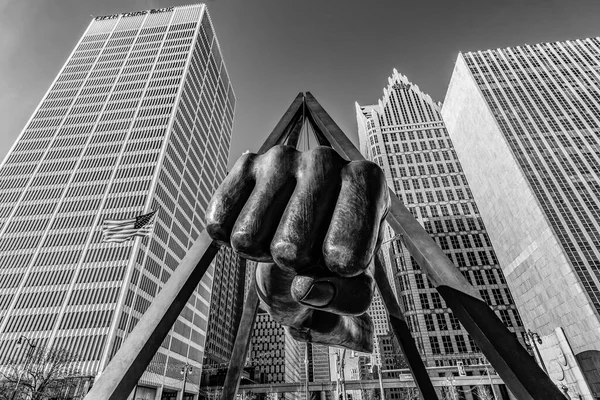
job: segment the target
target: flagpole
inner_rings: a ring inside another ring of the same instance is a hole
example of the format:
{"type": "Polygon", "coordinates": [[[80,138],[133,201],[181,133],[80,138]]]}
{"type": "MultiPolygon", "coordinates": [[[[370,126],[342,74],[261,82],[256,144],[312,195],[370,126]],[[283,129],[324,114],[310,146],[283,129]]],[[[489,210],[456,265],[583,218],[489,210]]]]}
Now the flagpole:
{"type": "MultiPolygon", "coordinates": [[[[130,283],[132,271],[135,266],[136,255],[140,242],[136,236],[134,240],[133,248],[129,262],[125,272],[123,292],[119,297],[115,313],[113,324],[109,329],[109,332],[107,336],[107,345],[104,350],[104,353],[100,361],[98,370],[101,374],[108,362],[116,338],[116,334],[118,327],[119,319],[118,317],[124,308],[127,294],[127,289],[130,283]],[[128,274],[130,270],[131,274],[128,274]]],[[[130,320],[128,319],[126,326],[125,336],[124,339],[126,339],[128,335],[128,329],[130,320]]],[[[154,226],[152,232],[154,232],[154,226]]],[[[131,311],[130,314],[129,319],[131,316],[131,311]]],[[[154,218],[156,218],[155,214],[154,218]]]]}
{"type": "MultiPolygon", "coordinates": [[[[133,317],[132,315],[132,311],[135,310],[135,302],[138,295],[139,284],[141,280],[142,275],[145,270],[146,262],[150,245],[146,246],[144,257],[144,262],[141,263],[139,274],[135,284],[134,293],[127,322],[125,328],[126,328],[125,333],[123,340],[127,339],[129,335],[130,331],[131,321],[133,317]]],[[[159,210],[155,210],[151,220],[152,226],[152,230],[146,237],[148,237],[148,244],[154,233],[158,211],[159,210]]],[[[134,249],[139,248],[140,243],[143,238],[135,235],[134,240],[134,249]]],[[[135,252],[132,256],[137,259],[135,252]]],[[[135,273],[135,260],[133,267],[135,273]]],[[[144,212],[145,215],[149,212],[144,212]]]]}
{"type": "MultiPolygon", "coordinates": [[[[134,285],[134,292],[131,305],[130,306],[130,310],[125,328],[125,334],[122,340],[126,340],[129,335],[132,316],[135,304],[135,301],[138,295],[139,283],[146,263],[142,263],[139,270],[138,278],[135,283],[131,282],[129,283],[134,285]]],[[[142,238],[138,236],[135,236],[133,242],[133,249],[137,249],[137,251],[132,252],[133,262],[133,269],[132,274],[135,274],[136,264],[135,259],[137,259],[137,252],[141,250],[139,249],[142,238]]],[[[144,258],[146,258],[149,247],[147,245],[144,258]]]]}

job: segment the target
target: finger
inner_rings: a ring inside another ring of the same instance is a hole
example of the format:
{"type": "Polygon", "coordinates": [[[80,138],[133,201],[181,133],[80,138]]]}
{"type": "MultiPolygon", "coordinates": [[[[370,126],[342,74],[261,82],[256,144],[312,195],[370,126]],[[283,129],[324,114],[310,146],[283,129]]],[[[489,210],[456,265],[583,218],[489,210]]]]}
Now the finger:
{"type": "Polygon", "coordinates": [[[353,276],[358,274],[367,267],[370,263],[376,247],[380,225],[387,212],[390,200],[384,174],[376,164],[368,161],[354,161],[346,165],[342,170],[342,184],[335,209],[323,245],[323,252],[325,264],[333,272],[343,276],[353,276]]]}
{"type": "Polygon", "coordinates": [[[278,228],[271,244],[271,252],[273,259],[278,265],[298,271],[315,264],[321,256],[321,247],[335,204],[341,185],[340,171],[347,162],[338,155],[333,149],[326,147],[320,147],[301,154],[296,171],[297,183],[293,194],[282,217],[278,228]]]}
{"type": "Polygon", "coordinates": [[[360,315],[366,312],[370,305],[372,300],[374,289],[373,268],[371,263],[369,268],[362,273],[353,277],[347,277],[333,276],[321,277],[309,274],[304,274],[298,275],[293,279],[291,287],[291,294],[293,299],[306,306],[317,309],[343,315],[360,315]]]}
{"type": "Polygon", "coordinates": [[[206,215],[206,229],[212,239],[222,244],[229,245],[232,228],[239,214],[250,195],[254,187],[255,183],[253,171],[253,165],[257,154],[244,154],[238,159],[233,167],[222,183],[213,195],[207,207],[206,215]]]}
{"type": "Polygon", "coordinates": [[[295,180],[293,173],[295,169],[299,152],[290,146],[275,146],[263,155],[257,156],[253,166],[256,183],[253,191],[240,213],[232,229],[231,236],[231,246],[244,257],[258,261],[267,262],[273,261],[270,254],[270,244],[286,206],[294,190],[295,180]]]}
{"type": "Polygon", "coordinates": [[[295,273],[288,270],[285,270],[272,263],[259,263],[256,269],[256,276],[257,292],[262,302],[265,309],[275,321],[283,325],[299,325],[310,316],[312,310],[305,306],[299,303],[291,296],[290,289],[295,273]]]}
{"type": "Polygon", "coordinates": [[[298,327],[285,327],[293,338],[299,341],[308,342],[324,345],[342,347],[360,352],[371,353],[373,350],[373,324],[369,315],[365,313],[359,316],[343,316],[334,314],[319,310],[315,310],[310,319],[306,320],[305,325],[298,327]]]}

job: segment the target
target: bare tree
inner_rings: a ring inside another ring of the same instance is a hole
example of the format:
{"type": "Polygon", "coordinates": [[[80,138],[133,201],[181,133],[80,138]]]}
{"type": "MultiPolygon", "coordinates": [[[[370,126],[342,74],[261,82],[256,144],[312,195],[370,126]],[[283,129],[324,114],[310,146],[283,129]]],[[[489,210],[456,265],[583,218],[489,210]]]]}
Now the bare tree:
{"type": "Polygon", "coordinates": [[[403,400],[417,400],[421,399],[419,390],[415,387],[412,387],[408,388],[403,388],[402,393],[400,398],[403,400]]]}
{"type": "Polygon", "coordinates": [[[78,367],[79,358],[70,351],[59,348],[40,348],[32,348],[25,358],[11,362],[0,372],[0,400],[69,400],[74,398],[76,390],[82,379],[78,367]]]}
{"type": "Polygon", "coordinates": [[[477,395],[480,400],[494,400],[494,397],[487,385],[480,385],[478,386],[477,387],[477,395]]]}

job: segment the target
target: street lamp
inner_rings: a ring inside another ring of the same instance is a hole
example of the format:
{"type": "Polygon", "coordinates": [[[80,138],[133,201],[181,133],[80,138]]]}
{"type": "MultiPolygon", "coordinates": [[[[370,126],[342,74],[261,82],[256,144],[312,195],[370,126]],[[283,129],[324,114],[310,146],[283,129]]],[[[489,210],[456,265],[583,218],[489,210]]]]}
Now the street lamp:
{"type": "Polygon", "coordinates": [[[186,363],[181,369],[181,371],[180,371],[183,376],[183,381],[182,396],[182,400],[185,400],[185,392],[186,382],[188,374],[193,372],[193,370],[192,366],[186,363]]]}
{"type": "Polygon", "coordinates": [[[336,380],[337,378],[336,391],[336,397],[339,398],[340,390],[341,389],[342,400],[347,400],[345,386],[345,377],[344,373],[345,363],[345,359],[346,349],[342,349],[341,356],[340,353],[340,349],[337,349],[335,354],[336,358],[336,371],[337,375],[336,380]]]}
{"type": "Polygon", "coordinates": [[[542,344],[543,342],[539,334],[528,329],[525,333],[525,341],[529,346],[534,348],[535,352],[534,358],[537,358],[541,367],[542,367],[545,373],[548,374],[548,372],[546,368],[537,345],[538,344],[542,344]]]}
{"type": "MultiPolygon", "coordinates": [[[[26,342],[29,347],[26,357],[25,364],[25,369],[27,368],[29,361],[29,359],[33,349],[37,346],[26,337],[22,335],[18,338],[18,339],[16,344],[20,346],[23,342],[24,341],[26,342]]],[[[14,400],[16,396],[18,389],[22,376],[23,370],[21,370],[18,375],[18,377],[13,394],[10,400],[14,400]]]]}

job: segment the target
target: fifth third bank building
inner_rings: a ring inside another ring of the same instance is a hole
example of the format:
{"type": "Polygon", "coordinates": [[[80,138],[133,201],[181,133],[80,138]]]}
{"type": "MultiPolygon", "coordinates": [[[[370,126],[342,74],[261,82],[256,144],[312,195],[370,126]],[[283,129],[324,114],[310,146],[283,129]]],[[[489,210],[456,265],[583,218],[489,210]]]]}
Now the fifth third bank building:
{"type": "MultiPolygon", "coordinates": [[[[204,4],[93,17],[0,167],[0,366],[25,358],[28,346],[16,346],[22,336],[39,348],[55,347],[71,351],[80,360],[78,373],[92,381],[111,359],[203,229],[205,209],[212,193],[225,176],[236,100],[211,21],[204,4]],[[105,220],[134,219],[149,214],[153,228],[148,235],[121,241],[104,241],[101,228],[105,220]]],[[[138,394],[145,390],[144,398],[181,397],[181,367],[192,366],[187,387],[188,395],[197,394],[204,349],[213,272],[212,266],[193,294],[141,380],[138,394]]]]}

